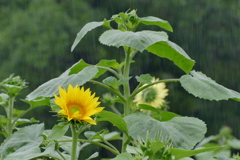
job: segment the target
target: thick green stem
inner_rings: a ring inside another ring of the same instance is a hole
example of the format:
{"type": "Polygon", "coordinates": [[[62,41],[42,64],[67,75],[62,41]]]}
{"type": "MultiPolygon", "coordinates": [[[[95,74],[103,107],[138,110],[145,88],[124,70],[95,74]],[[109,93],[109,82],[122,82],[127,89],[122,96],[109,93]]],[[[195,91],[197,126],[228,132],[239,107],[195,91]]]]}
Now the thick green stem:
{"type": "MultiPolygon", "coordinates": [[[[124,98],[126,101],[124,103],[124,117],[130,114],[130,109],[131,105],[130,107],[131,102],[130,95],[130,90],[129,81],[123,84],[124,94],[124,98]]],[[[129,53],[130,47],[128,51],[125,50],[125,64],[124,69],[123,78],[129,78],[129,72],[130,68],[131,58],[130,51],[129,53]]],[[[123,137],[122,148],[122,153],[127,151],[126,150],[127,143],[126,143],[128,138],[126,134],[124,133],[123,137]]]]}
{"type": "Polygon", "coordinates": [[[72,122],[71,126],[72,138],[72,149],[71,156],[71,160],[77,160],[77,149],[78,135],[79,135],[77,131],[76,132],[76,127],[72,122]]]}

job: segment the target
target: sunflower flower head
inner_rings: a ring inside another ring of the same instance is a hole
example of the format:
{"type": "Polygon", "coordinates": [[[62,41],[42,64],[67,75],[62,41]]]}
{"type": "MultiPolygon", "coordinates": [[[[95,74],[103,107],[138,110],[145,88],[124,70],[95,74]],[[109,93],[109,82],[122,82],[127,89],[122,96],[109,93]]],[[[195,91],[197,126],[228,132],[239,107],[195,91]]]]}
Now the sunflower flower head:
{"type": "Polygon", "coordinates": [[[61,108],[58,112],[58,114],[64,117],[69,121],[73,120],[80,121],[84,121],[94,125],[96,125],[96,122],[90,117],[100,112],[105,108],[103,107],[99,107],[97,106],[101,103],[99,102],[98,101],[99,97],[95,97],[95,94],[91,94],[91,93],[90,89],[84,90],[84,87],[80,87],[76,85],[74,88],[71,84],[70,84],[67,91],[59,86],[59,97],[56,95],[54,95],[55,98],[54,102],[61,108]]]}
{"type": "MultiPolygon", "coordinates": [[[[133,101],[134,102],[138,105],[139,104],[146,104],[154,107],[159,109],[163,109],[163,105],[164,107],[166,100],[165,102],[165,98],[168,94],[168,90],[169,91],[166,87],[165,83],[159,83],[147,88],[140,92],[136,95],[133,101]]],[[[152,79],[152,83],[159,81],[159,79],[153,77],[152,79]]]]}

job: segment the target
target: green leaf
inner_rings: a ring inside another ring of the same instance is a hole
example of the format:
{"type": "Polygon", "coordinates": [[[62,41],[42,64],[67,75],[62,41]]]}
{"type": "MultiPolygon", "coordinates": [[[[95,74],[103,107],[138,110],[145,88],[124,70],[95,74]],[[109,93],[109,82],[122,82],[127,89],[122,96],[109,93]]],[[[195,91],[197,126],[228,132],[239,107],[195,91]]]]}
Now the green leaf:
{"type": "Polygon", "coordinates": [[[103,80],[103,83],[112,87],[115,89],[119,89],[117,88],[121,85],[118,80],[114,77],[110,76],[111,77],[107,77],[107,78],[103,80]]]}
{"type": "Polygon", "coordinates": [[[105,21],[100,21],[102,22],[90,22],[85,25],[79,32],[77,35],[77,37],[75,39],[73,44],[71,48],[71,51],[73,51],[76,46],[86,34],[88,32],[94,29],[103,25],[103,24],[107,24],[103,22],[105,21]]]}
{"type": "Polygon", "coordinates": [[[168,39],[168,37],[166,33],[164,32],[148,31],[132,32],[128,32],[130,31],[123,32],[119,30],[107,30],[109,31],[105,31],[100,37],[99,40],[102,44],[110,46],[114,46],[118,48],[118,47],[122,46],[126,46],[134,48],[142,52],[144,50],[154,43],[161,41],[167,41],[168,39]]]}
{"type": "Polygon", "coordinates": [[[33,118],[29,119],[24,119],[26,118],[22,119],[24,118],[19,118],[16,123],[15,126],[15,127],[23,124],[31,123],[35,123],[39,122],[39,121],[33,118]]]}
{"type": "Polygon", "coordinates": [[[38,97],[38,98],[31,100],[23,100],[24,102],[29,104],[32,108],[35,108],[43,106],[50,106],[50,98],[48,97],[38,97]]]}
{"type": "Polygon", "coordinates": [[[202,121],[196,118],[188,117],[175,117],[168,121],[161,122],[153,118],[148,115],[141,113],[135,113],[137,114],[132,114],[125,117],[124,119],[126,122],[128,127],[128,131],[130,136],[135,139],[141,138],[146,139],[147,134],[150,140],[154,138],[161,133],[161,137],[165,139],[169,139],[171,142],[174,148],[191,149],[201,140],[204,138],[204,134],[206,133],[206,124],[202,121]]]}
{"type": "Polygon", "coordinates": [[[138,22],[146,25],[156,25],[160,27],[169,31],[173,32],[173,30],[169,23],[166,21],[156,17],[151,16],[145,17],[139,18],[140,22],[138,22]]]}
{"type": "Polygon", "coordinates": [[[136,76],[137,81],[144,84],[150,84],[152,81],[152,76],[149,74],[143,74],[139,76],[136,76]]]}
{"type": "Polygon", "coordinates": [[[179,158],[190,157],[197,154],[210,151],[216,150],[222,148],[220,147],[205,147],[207,148],[203,148],[194,150],[187,150],[176,148],[170,148],[171,153],[175,156],[176,160],[181,159],[179,158]]]}
{"type": "Polygon", "coordinates": [[[96,115],[98,116],[97,121],[108,121],[117,127],[123,132],[126,134],[128,134],[127,124],[126,123],[122,117],[114,113],[107,111],[102,111],[96,115]]]}
{"type": "Polygon", "coordinates": [[[70,75],[69,76],[67,75],[61,76],[50,80],[40,86],[35,90],[28,95],[26,99],[28,100],[32,100],[38,97],[52,97],[53,95],[58,93],[58,87],[60,86],[64,88],[68,88],[66,87],[70,84],[74,85],[72,86],[78,85],[82,85],[88,81],[97,74],[98,70],[97,68],[93,66],[89,66],[80,71],[79,73],[70,75]]]}
{"type": "Polygon", "coordinates": [[[161,110],[158,109],[149,105],[145,104],[140,104],[138,105],[140,110],[141,109],[152,111],[158,113],[160,116],[161,110]]]}
{"type": "Polygon", "coordinates": [[[26,150],[29,150],[33,148],[39,147],[42,142],[43,142],[43,137],[40,135],[43,133],[44,129],[44,124],[36,124],[34,125],[28,126],[20,129],[11,136],[8,138],[1,144],[0,149],[0,155],[4,156],[3,157],[14,152],[22,152],[26,150]]]}
{"type": "Polygon", "coordinates": [[[68,131],[69,127],[69,123],[65,122],[62,122],[54,126],[50,134],[47,139],[48,140],[56,140],[64,136],[67,131],[68,131]]]}
{"type": "Polygon", "coordinates": [[[131,154],[127,153],[123,153],[119,155],[112,159],[110,160],[133,160],[133,156],[132,158],[131,154]]]}
{"type": "MultiPolygon", "coordinates": [[[[76,74],[83,70],[86,67],[90,66],[94,66],[94,65],[89,64],[85,62],[85,61],[81,59],[80,61],[73,65],[73,67],[72,67],[65,73],[62,75],[69,75],[76,74]]],[[[120,65],[115,61],[117,60],[106,60],[104,59],[100,61],[99,62],[96,66],[107,67],[116,69],[119,68],[120,65]]],[[[98,73],[91,79],[93,79],[97,78],[103,74],[108,70],[103,68],[98,68],[98,73]]]]}
{"type": "Polygon", "coordinates": [[[203,74],[204,73],[194,71],[190,71],[192,72],[188,75],[185,75],[180,78],[180,82],[183,88],[191,94],[192,94],[197,97],[210,100],[216,100],[216,101],[220,100],[224,100],[233,99],[239,101],[240,101],[240,93],[237,92],[226,88],[219,84],[218,84],[210,78],[203,74]]]}
{"type": "Polygon", "coordinates": [[[229,158],[225,156],[221,155],[218,156],[217,155],[215,159],[218,160],[234,160],[236,159],[229,158]]]}
{"type": "Polygon", "coordinates": [[[227,140],[227,142],[233,150],[234,149],[240,150],[240,140],[239,140],[235,138],[233,139],[231,139],[227,140]]]}
{"type": "Polygon", "coordinates": [[[150,46],[146,49],[147,51],[152,53],[160,57],[169,59],[169,60],[173,61],[175,65],[176,65],[186,73],[189,73],[192,69],[195,63],[195,61],[190,58],[181,47],[180,47],[176,44],[170,41],[162,41],[160,42],[154,43],[154,44],[150,46]]]}
{"type": "Polygon", "coordinates": [[[93,154],[88,158],[85,160],[92,160],[90,159],[95,158],[99,156],[99,154],[100,153],[96,152],[93,154]]]}
{"type": "Polygon", "coordinates": [[[4,93],[0,93],[0,105],[4,105],[2,106],[6,105],[7,101],[9,97],[8,95],[4,93]]]}
{"type": "Polygon", "coordinates": [[[38,147],[29,148],[29,149],[21,151],[22,152],[16,152],[9,155],[4,159],[7,160],[27,160],[35,158],[46,155],[48,155],[54,152],[54,148],[55,144],[52,142],[53,143],[49,143],[44,152],[41,152],[40,148],[38,147]]]}

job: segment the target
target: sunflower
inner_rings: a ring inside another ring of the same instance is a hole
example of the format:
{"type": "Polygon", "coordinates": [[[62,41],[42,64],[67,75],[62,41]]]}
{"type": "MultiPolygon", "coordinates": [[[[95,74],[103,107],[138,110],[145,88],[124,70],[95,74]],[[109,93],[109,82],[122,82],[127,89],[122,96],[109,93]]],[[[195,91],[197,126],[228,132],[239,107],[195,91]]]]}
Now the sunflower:
{"type": "MultiPolygon", "coordinates": [[[[165,98],[168,94],[169,89],[166,89],[166,87],[165,83],[159,83],[147,88],[140,92],[136,95],[133,101],[134,102],[138,105],[139,104],[146,104],[154,107],[160,109],[164,106],[165,102],[165,98]]],[[[159,80],[160,79],[152,77],[152,83],[159,81],[159,80]]]]}
{"type": "Polygon", "coordinates": [[[64,90],[63,88],[59,87],[59,97],[56,95],[54,95],[55,99],[54,102],[62,109],[57,113],[67,118],[68,121],[74,120],[81,121],[85,121],[91,124],[97,125],[96,124],[96,123],[90,116],[94,115],[100,112],[105,108],[103,107],[96,107],[101,103],[99,102],[98,101],[99,97],[95,97],[95,93],[91,95],[91,93],[90,89],[84,90],[84,87],[80,87],[76,85],[74,88],[71,84],[68,87],[68,91],[64,90]]]}

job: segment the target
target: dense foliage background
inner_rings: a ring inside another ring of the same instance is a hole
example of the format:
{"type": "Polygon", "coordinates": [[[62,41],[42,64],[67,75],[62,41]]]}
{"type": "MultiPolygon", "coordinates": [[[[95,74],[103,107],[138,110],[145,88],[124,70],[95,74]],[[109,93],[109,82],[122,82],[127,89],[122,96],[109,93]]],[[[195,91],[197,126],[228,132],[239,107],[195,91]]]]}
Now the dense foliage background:
{"type": "MultiPolygon", "coordinates": [[[[114,14],[127,11],[129,8],[136,9],[139,17],[152,16],[158,17],[168,21],[172,25],[174,32],[169,34],[170,40],[181,46],[196,63],[194,69],[202,72],[224,86],[233,90],[240,91],[240,72],[238,72],[240,65],[240,58],[239,54],[240,50],[240,17],[240,4],[239,0],[226,1],[220,0],[203,0],[199,1],[191,0],[183,0],[179,1],[173,0],[123,0],[119,1],[103,0],[30,0],[0,0],[0,81],[6,78],[12,73],[19,75],[24,79],[29,82],[29,87],[19,98],[23,98],[30,92],[43,83],[50,79],[58,76],[75,62],[83,58],[87,63],[95,64],[101,59],[117,59],[120,63],[123,53],[115,48],[103,46],[98,42],[98,36],[103,32],[104,28],[97,29],[87,34],[87,35],[71,54],[70,48],[78,32],[87,22],[96,21],[102,21],[104,17],[108,19],[114,14]]],[[[239,116],[240,110],[240,103],[232,101],[222,101],[218,102],[202,100],[188,94],[185,90],[181,88],[180,83],[166,84],[170,90],[170,94],[168,98],[170,110],[184,116],[194,116],[199,118],[206,122],[208,126],[208,131],[207,135],[213,134],[217,134],[219,129],[224,125],[230,126],[233,130],[234,135],[240,139],[240,127],[239,129],[240,120],[239,116]]],[[[132,75],[138,75],[141,73],[149,73],[154,76],[161,78],[179,78],[184,73],[171,62],[165,59],[160,59],[153,55],[143,52],[136,56],[136,62],[132,64],[132,75]]],[[[50,129],[56,122],[56,117],[52,117],[49,107],[43,107],[35,110],[29,115],[47,123],[50,129]]],[[[99,96],[106,91],[94,86],[93,90],[99,96]]],[[[19,108],[24,108],[25,103],[17,103],[19,108]]],[[[157,26],[150,29],[158,30],[157,26]]],[[[132,85],[136,85],[133,81],[132,85]]]]}

